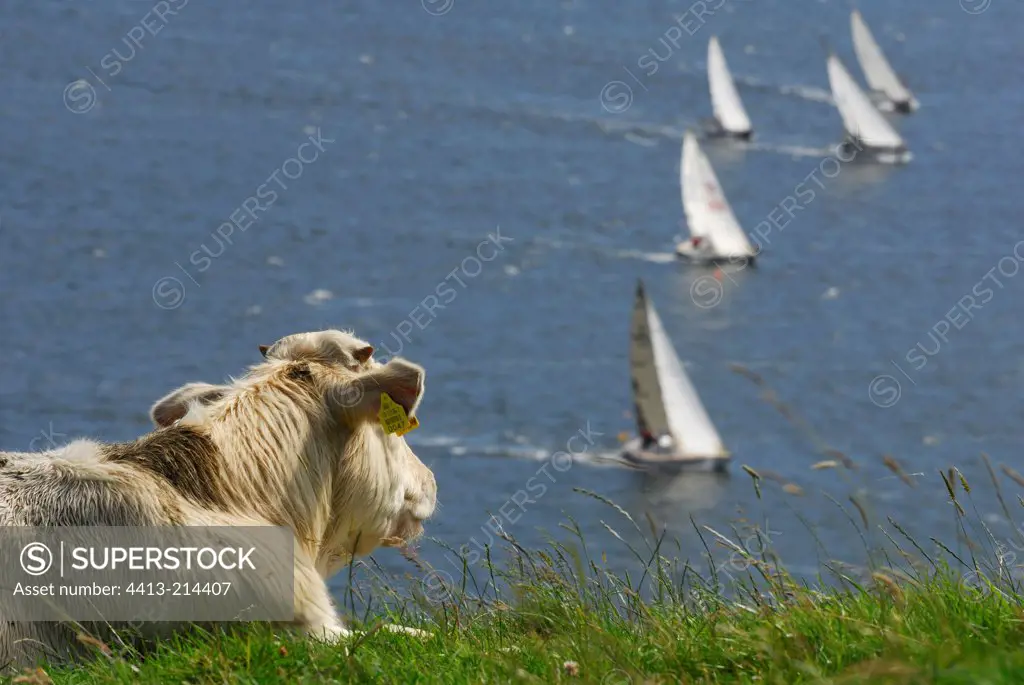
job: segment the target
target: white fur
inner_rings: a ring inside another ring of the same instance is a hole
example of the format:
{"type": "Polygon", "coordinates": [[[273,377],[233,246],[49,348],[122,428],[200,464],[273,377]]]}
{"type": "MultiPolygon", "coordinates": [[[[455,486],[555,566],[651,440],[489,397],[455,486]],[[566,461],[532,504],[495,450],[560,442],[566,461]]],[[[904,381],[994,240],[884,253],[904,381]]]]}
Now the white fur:
{"type": "MultiPolygon", "coordinates": [[[[403,438],[385,433],[377,420],[381,392],[386,392],[413,414],[422,395],[425,375],[422,368],[398,358],[383,366],[371,360],[353,367],[349,358],[302,354],[303,349],[328,349],[343,339],[342,352],[360,341],[338,331],[303,334],[301,346],[285,345],[229,385],[187,384],[156,403],[150,415],[163,427],[133,443],[108,445],[83,439],[44,453],[0,453],[0,525],[92,525],[285,525],[296,534],[294,619],[310,636],[331,641],[349,635],[332,604],[325,580],[356,557],[383,545],[403,544],[421,533],[423,521],[431,516],[437,503],[434,476],[419,460],[403,438]],[[200,471],[201,477],[190,479],[164,464],[171,457],[200,471]]],[[[61,624],[0,623],[0,660],[24,663],[37,657],[18,640],[36,641],[58,657],[76,652],[75,629],[61,624]]],[[[149,624],[148,636],[166,635],[168,627],[149,624]]]]}

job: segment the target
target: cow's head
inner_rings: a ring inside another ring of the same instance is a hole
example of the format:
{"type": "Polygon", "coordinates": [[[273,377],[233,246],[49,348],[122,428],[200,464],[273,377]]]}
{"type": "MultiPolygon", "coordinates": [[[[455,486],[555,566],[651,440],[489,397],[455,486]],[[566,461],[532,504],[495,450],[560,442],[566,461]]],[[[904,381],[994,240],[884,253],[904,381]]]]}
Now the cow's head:
{"type": "MultiPolygon", "coordinates": [[[[317,529],[319,551],[338,558],[353,554],[365,554],[382,545],[401,546],[421,534],[423,521],[431,516],[436,505],[436,486],[433,474],[416,456],[403,437],[386,431],[380,417],[382,399],[385,394],[410,417],[414,417],[425,388],[425,369],[399,358],[382,365],[372,359],[372,347],[349,334],[332,330],[288,336],[263,350],[265,360],[229,386],[189,383],[154,404],[150,417],[161,427],[182,419],[219,427],[215,433],[226,436],[239,460],[263,459],[275,467],[248,471],[269,474],[289,469],[294,482],[277,489],[298,498],[327,485],[331,491],[318,495],[327,510],[315,513],[327,519],[317,529]]],[[[305,528],[310,522],[296,521],[297,527],[305,528]]]]}
{"type": "Polygon", "coordinates": [[[368,343],[357,338],[350,333],[336,330],[326,330],[318,332],[293,334],[282,338],[271,345],[260,345],[259,350],[266,359],[292,360],[296,361],[303,359],[340,364],[353,371],[365,370],[371,367],[374,348],[368,343]]]}

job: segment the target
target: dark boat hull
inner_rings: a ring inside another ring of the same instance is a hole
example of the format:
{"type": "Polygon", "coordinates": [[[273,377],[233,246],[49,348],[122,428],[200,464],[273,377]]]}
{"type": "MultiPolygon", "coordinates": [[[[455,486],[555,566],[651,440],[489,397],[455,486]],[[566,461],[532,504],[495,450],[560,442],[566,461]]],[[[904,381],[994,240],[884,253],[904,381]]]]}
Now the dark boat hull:
{"type": "Polygon", "coordinates": [[[726,129],[715,119],[704,120],[704,133],[708,138],[727,139],[737,140],[747,142],[753,140],[753,129],[740,132],[731,131],[726,129]]]}
{"type": "Polygon", "coordinates": [[[670,452],[643,449],[637,438],[626,445],[622,453],[622,459],[636,466],[648,468],[665,468],[697,472],[726,472],[731,459],[730,455],[720,455],[703,457],[677,454],[670,452]]]}
{"type": "Polygon", "coordinates": [[[681,245],[676,248],[675,253],[678,258],[694,265],[709,266],[744,265],[745,266],[756,266],[757,255],[741,257],[729,257],[725,256],[703,255],[697,252],[689,252],[681,248],[681,245]]]}
{"type": "Polygon", "coordinates": [[[844,161],[893,164],[906,164],[912,159],[912,154],[906,147],[884,148],[870,146],[858,140],[849,138],[839,145],[840,159],[844,161]]]}

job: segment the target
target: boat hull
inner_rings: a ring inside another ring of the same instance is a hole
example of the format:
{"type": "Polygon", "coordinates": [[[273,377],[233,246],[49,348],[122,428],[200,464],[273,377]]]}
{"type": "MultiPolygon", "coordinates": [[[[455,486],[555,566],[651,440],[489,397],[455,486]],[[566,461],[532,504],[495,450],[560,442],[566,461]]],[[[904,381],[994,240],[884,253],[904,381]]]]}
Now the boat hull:
{"type": "Polygon", "coordinates": [[[919,102],[915,99],[910,99],[910,100],[895,102],[894,107],[895,111],[902,114],[910,114],[918,110],[920,106],[919,102]]]}
{"type": "Polygon", "coordinates": [[[887,164],[905,164],[913,160],[913,155],[906,147],[890,148],[882,148],[869,146],[861,142],[847,140],[842,143],[840,147],[843,154],[851,155],[851,161],[873,162],[887,164]]]}
{"type": "Polygon", "coordinates": [[[717,139],[727,139],[738,140],[747,142],[753,140],[753,130],[737,131],[727,129],[716,119],[704,120],[704,131],[707,137],[717,139]]]}
{"type": "Polygon", "coordinates": [[[678,244],[675,252],[677,257],[692,264],[699,265],[745,265],[756,266],[756,255],[736,255],[732,256],[718,255],[700,250],[696,250],[691,247],[688,240],[678,244]]]}
{"type": "Polygon", "coordinates": [[[880,111],[888,113],[895,113],[904,115],[908,115],[914,113],[919,108],[919,104],[916,99],[896,101],[891,99],[884,93],[877,91],[873,91],[869,95],[872,101],[880,111]]]}
{"type": "Polygon", "coordinates": [[[634,439],[625,445],[622,454],[622,458],[635,466],[653,468],[668,468],[696,472],[726,472],[731,459],[730,455],[700,456],[684,455],[664,451],[644,450],[640,439],[634,439]]]}

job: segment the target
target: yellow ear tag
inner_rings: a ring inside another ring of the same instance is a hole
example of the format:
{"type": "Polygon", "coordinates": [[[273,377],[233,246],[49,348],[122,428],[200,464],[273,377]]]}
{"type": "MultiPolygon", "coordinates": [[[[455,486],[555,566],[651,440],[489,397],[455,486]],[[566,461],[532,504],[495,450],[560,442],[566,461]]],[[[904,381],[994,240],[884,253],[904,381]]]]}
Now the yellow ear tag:
{"type": "Polygon", "coordinates": [[[419,423],[417,418],[414,416],[407,419],[407,424],[404,428],[397,431],[396,434],[398,436],[402,436],[407,433],[419,427],[419,423]]]}
{"type": "Polygon", "coordinates": [[[403,407],[395,402],[387,393],[381,393],[381,401],[379,413],[380,422],[386,433],[394,433],[399,437],[418,427],[419,423],[416,417],[409,418],[406,413],[403,407]]]}

